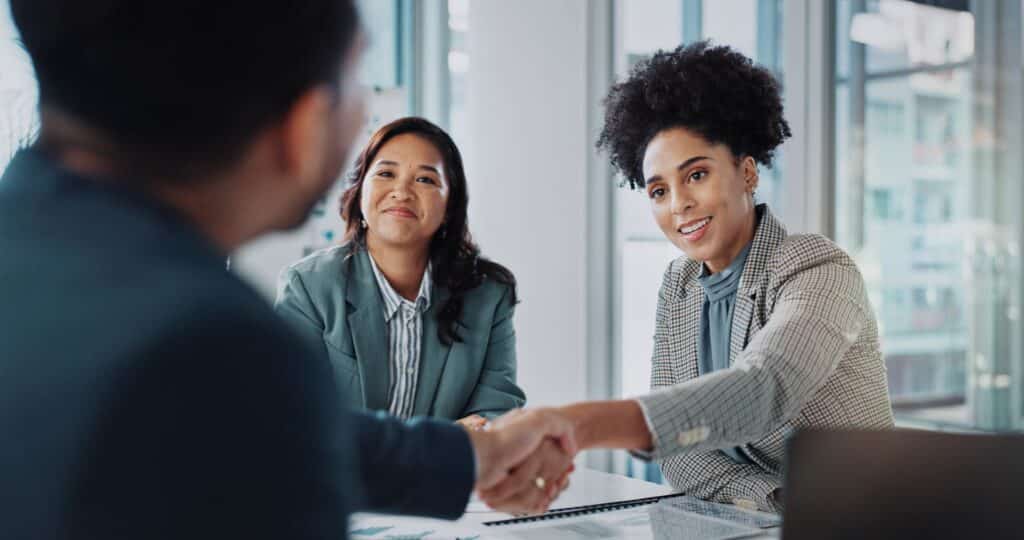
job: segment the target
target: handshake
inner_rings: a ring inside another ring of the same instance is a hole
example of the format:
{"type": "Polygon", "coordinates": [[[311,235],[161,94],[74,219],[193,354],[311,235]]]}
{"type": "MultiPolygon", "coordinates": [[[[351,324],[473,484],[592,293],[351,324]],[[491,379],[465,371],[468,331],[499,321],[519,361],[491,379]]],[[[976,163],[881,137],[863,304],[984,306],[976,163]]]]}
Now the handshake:
{"type": "Polygon", "coordinates": [[[579,449],[574,422],[558,409],[516,409],[490,423],[485,429],[468,431],[475,452],[477,467],[476,490],[482,500],[496,510],[512,513],[543,513],[557,496],[567,487],[569,474],[574,470],[573,459],[579,449]]]}

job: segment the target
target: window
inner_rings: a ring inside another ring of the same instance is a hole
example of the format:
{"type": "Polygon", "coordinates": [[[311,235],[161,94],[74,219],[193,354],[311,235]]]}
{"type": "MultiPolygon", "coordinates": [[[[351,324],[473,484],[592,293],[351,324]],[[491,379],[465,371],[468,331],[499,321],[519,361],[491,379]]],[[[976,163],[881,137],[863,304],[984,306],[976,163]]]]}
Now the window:
{"type": "Polygon", "coordinates": [[[868,195],[869,212],[877,221],[899,221],[902,217],[902,207],[899,198],[899,192],[891,188],[877,188],[869,190],[868,195]]]}
{"type": "Polygon", "coordinates": [[[860,264],[879,322],[896,420],[992,429],[1020,427],[1020,274],[1018,268],[1020,228],[1019,208],[1020,128],[1005,125],[1020,115],[1020,2],[982,2],[879,0],[839,0],[836,4],[835,109],[835,238],[860,264]],[[998,48],[1001,43],[1016,43],[1016,50],[998,48]],[[901,211],[904,196],[907,213],[901,211]]]}
{"type": "Polygon", "coordinates": [[[466,135],[468,131],[467,102],[467,75],[470,65],[470,60],[468,52],[469,26],[469,16],[470,4],[469,0],[447,0],[448,10],[449,48],[447,55],[447,64],[450,76],[450,102],[447,121],[453,138],[463,145],[462,152],[467,155],[465,145],[471,143],[466,135]]]}

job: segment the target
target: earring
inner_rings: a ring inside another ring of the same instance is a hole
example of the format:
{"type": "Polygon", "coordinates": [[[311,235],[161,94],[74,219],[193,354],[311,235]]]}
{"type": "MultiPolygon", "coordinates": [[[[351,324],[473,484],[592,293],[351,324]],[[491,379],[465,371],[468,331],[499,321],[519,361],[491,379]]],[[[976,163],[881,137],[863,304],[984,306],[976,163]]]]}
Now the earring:
{"type": "Polygon", "coordinates": [[[368,228],[368,224],[365,219],[362,219],[361,222],[361,226],[363,229],[367,229],[368,228]]]}

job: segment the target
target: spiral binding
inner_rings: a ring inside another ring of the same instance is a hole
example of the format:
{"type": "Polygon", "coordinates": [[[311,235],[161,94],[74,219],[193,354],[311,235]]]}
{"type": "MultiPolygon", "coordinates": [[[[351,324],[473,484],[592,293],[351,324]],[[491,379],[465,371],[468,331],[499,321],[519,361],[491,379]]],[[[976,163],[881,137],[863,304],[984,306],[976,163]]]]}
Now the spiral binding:
{"type": "Polygon", "coordinates": [[[486,526],[497,526],[526,523],[594,514],[652,504],[664,499],[683,496],[682,492],[673,494],[619,501],[558,509],[540,515],[520,517],[494,521],[482,522],[486,526]]]}

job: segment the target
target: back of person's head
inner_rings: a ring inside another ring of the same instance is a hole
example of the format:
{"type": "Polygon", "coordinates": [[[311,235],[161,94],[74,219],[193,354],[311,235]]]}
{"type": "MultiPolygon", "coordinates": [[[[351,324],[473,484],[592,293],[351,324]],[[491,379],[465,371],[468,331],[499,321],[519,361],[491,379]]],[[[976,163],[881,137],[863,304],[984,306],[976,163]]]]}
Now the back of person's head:
{"type": "Polygon", "coordinates": [[[338,85],[345,57],[358,32],[358,14],[352,0],[259,1],[209,0],[11,0],[12,14],[37,74],[41,108],[55,110],[104,135],[117,149],[118,160],[130,160],[132,166],[170,177],[189,178],[231,163],[260,130],[284,115],[302,94],[318,84],[338,85]]]}

